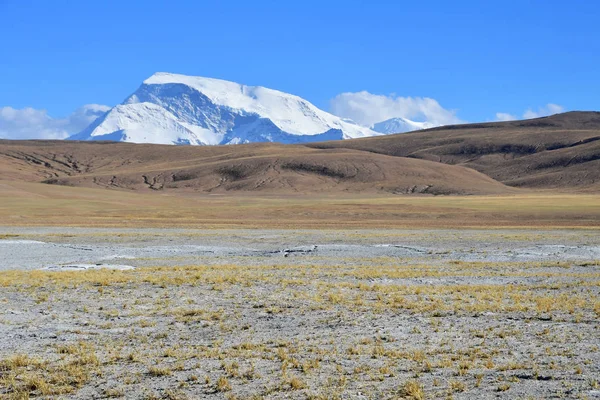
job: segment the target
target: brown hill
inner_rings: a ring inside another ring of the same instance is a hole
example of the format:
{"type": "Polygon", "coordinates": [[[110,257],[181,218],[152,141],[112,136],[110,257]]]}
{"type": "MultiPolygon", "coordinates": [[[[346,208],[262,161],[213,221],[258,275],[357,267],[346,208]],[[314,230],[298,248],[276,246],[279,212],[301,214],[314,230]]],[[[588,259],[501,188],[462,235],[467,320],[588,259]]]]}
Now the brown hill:
{"type": "Polygon", "coordinates": [[[234,191],[272,193],[328,193],[345,192],[356,193],[493,194],[510,193],[517,190],[506,185],[529,188],[550,188],[568,191],[600,191],[600,112],[572,112],[533,120],[450,126],[409,133],[361,139],[300,145],[284,145],[269,143],[234,146],[209,146],[205,147],[97,142],[31,141],[0,141],[0,179],[77,186],[117,188],[139,190],[218,193],[234,191]]]}
{"type": "Polygon", "coordinates": [[[335,142],[317,143],[308,146],[321,149],[344,148],[394,156],[433,161],[472,168],[510,186],[534,188],[549,188],[572,191],[600,191],[600,112],[570,112],[547,117],[522,121],[500,122],[449,126],[408,133],[335,142]]]}
{"type": "Polygon", "coordinates": [[[516,191],[472,169],[424,160],[407,158],[350,149],[320,149],[297,145],[282,145],[269,143],[233,146],[167,146],[144,144],[97,142],[35,141],[0,141],[0,175],[3,180],[17,180],[74,186],[118,188],[145,191],[184,192],[208,192],[249,191],[265,193],[335,193],[339,192],[362,193],[381,192],[399,194],[423,193],[428,194],[494,194],[511,193],[516,191]]]}

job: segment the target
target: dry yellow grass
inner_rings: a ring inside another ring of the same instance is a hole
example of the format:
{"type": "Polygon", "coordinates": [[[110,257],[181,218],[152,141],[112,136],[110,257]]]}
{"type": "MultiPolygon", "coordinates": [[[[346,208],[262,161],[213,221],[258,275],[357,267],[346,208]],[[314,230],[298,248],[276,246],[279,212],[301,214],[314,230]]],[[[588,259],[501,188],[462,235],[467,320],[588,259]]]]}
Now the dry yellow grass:
{"type": "MultiPolygon", "coordinates": [[[[598,296],[600,274],[595,266],[580,269],[565,264],[531,263],[450,262],[440,265],[380,264],[376,258],[368,266],[248,265],[151,267],[127,271],[103,270],[53,272],[47,271],[0,271],[0,294],[28,312],[28,324],[71,325],[60,336],[70,338],[27,355],[19,353],[0,356],[0,381],[13,397],[70,394],[101,376],[108,383],[97,389],[108,397],[169,383],[168,391],[188,391],[190,398],[226,395],[235,398],[290,397],[292,391],[311,399],[342,398],[358,390],[373,398],[442,398],[464,392],[482,396],[500,390],[534,390],[510,379],[554,373],[573,384],[594,373],[598,349],[590,335],[600,315],[598,296]],[[39,320],[41,310],[56,314],[56,319],[39,320]],[[74,376],[68,380],[60,373],[67,367],[74,376]],[[503,285],[497,279],[510,279],[517,284],[503,285]],[[31,354],[44,354],[47,359],[38,359],[31,354]]],[[[557,381],[542,381],[543,385],[560,385],[557,381]]],[[[166,391],[155,395],[157,399],[167,397],[166,391]]],[[[0,314],[3,322],[11,316],[0,314]]],[[[578,394],[587,389],[580,385],[578,394]]]]}
{"type": "Polygon", "coordinates": [[[402,227],[407,228],[495,227],[550,228],[571,227],[600,228],[600,195],[576,195],[549,193],[524,194],[505,196],[449,196],[425,197],[348,195],[344,196],[311,195],[261,196],[236,194],[214,195],[200,195],[144,193],[105,189],[73,188],[31,183],[0,181],[0,219],[2,225],[23,226],[165,227],[222,228],[226,227],[249,228],[382,228],[402,227]]]}
{"type": "Polygon", "coordinates": [[[31,396],[58,396],[72,393],[84,385],[91,379],[91,375],[98,371],[99,363],[94,346],[84,342],[70,345],[67,349],[56,349],[56,353],[65,355],[58,360],[53,362],[44,359],[31,357],[21,354],[16,354],[4,359],[0,359],[0,398],[17,399],[27,399],[31,396]]]}
{"type": "MultiPolygon", "coordinates": [[[[600,302],[585,292],[582,282],[589,288],[600,287],[600,273],[594,272],[545,272],[536,269],[552,265],[547,263],[493,263],[487,262],[465,263],[459,262],[444,267],[421,265],[383,265],[344,267],[283,265],[275,266],[243,266],[233,265],[166,267],[151,267],[130,271],[102,270],[52,272],[46,271],[7,271],[0,273],[0,287],[15,288],[31,292],[38,304],[41,295],[45,295],[45,301],[51,301],[46,292],[39,292],[40,288],[53,292],[75,287],[92,289],[103,293],[105,287],[115,289],[147,284],[162,288],[210,285],[212,290],[220,292],[232,287],[251,288],[258,285],[272,285],[295,301],[309,302],[313,308],[341,307],[353,311],[382,313],[392,310],[408,310],[412,312],[436,315],[442,313],[523,312],[535,315],[557,312],[573,316],[578,312],[600,316],[600,302]],[[482,278],[515,278],[542,279],[547,282],[504,285],[471,283],[437,284],[405,284],[392,282],[398,280],[425,278],[455,278],[459,277],[471,279],[482,278]],[[381,279],[388,281],[384,284],[377,283],[381,279]]],[[[219,321],[225,319],[223,311],[194,307],[179,307],[169,312],[179,322],[199,321],[219,321]]],[[[275,314],[284,311],[274,305],[266,311],[275,314]]],[[[424,361],[423,356],[414,353],[410,356],[420,363],[424,361]]],[[[141,320],[139,326],[152,326],[149,321],[141,320]]],[[[281,352],[280,358],[285,360],[285,352],[281,352]]]]}

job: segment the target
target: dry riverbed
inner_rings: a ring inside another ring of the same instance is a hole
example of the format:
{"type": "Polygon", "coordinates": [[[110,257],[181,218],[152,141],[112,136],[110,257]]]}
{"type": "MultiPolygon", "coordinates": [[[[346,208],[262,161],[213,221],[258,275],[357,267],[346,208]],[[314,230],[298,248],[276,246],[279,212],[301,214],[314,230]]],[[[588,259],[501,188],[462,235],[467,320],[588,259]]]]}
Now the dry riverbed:
{"type": "Polygon", "coordinates": [[[284,231],[270,230],[229,230],[225,231],[26,228],[5,228],[0,235],[0,398],[55,397],[81,399],[115,397],[154,399],[234,398],[351,399],[408,398],[416,399],[557,398],[600,398],[600,238],[596,230],[545,231],[489,230],[284,231]],[[107,269],[113,264],[134,268],[107,269]]]}

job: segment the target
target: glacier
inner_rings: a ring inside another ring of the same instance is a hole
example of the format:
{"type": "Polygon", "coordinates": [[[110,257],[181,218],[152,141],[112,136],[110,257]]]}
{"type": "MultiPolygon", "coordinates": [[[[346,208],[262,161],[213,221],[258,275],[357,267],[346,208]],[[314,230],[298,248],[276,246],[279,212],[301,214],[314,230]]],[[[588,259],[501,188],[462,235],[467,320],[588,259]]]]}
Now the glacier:
{"type": "Polygon", "coordinates": [[[248,86],[224,80],[167,73],[156,73],[144,81],[137,91],[120,104],[112,108],[82,131],[69,137],[70,140],[107,140],[140,143],[202,145],[235,144],[258,142],[303,143],[319,141],[347,139],[380,135],[383,133],[359,125],[350,120],[340,118],[324,111],[298,96],[259,86],[248,86]]]}

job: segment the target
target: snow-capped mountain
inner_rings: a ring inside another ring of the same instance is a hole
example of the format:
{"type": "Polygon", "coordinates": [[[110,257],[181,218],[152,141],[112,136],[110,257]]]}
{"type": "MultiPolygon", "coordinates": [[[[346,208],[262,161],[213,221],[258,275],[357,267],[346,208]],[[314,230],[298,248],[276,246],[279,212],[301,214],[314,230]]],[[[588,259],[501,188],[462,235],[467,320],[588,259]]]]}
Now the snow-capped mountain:
{"type": "Polygon", "coordinates": [[[430,128],[437,126],[435,124],[427,122],[417,122],[401,117],[393,118],[375,124],[371,126],[372,130],[379,133],[386,134],[401,133],[430,128]]]}
{"type": "Polygon", "coordinates": [[[381,134],[348,120],[342,119],[319,109],[309,102],[297,96],[258,86],[248,86],[222,80],[165,73],[157,73],[144,81],[138,90],[123,102],[110,110],[81,132],[70,137],[71,140],[109,140],[142,143],[209,145],[273,141],[285,143],[298,143],[372,136],[381,134]]]}

